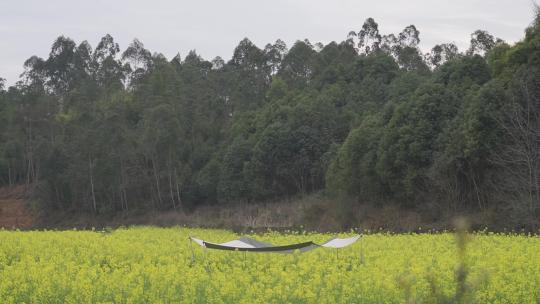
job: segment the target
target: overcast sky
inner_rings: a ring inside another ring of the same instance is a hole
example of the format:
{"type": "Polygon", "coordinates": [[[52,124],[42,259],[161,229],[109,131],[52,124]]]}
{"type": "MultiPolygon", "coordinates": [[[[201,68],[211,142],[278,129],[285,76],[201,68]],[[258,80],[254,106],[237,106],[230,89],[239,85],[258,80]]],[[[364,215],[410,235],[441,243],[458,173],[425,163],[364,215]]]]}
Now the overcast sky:
{"type": "Polygon", "coordinates": [[[372,17],[378,22],[381,33],[400,32],[406,25],[415,24],[421,33],[421,49],[428,50],[435,44],[443,42],[454,42],[462,49],[467,48],[471,32],[477,29],[484,29],[496,36],[510,42],[518,41],[523,37],[525,29],[533,19],[533,0],[358,0],[288,0],[231,0],[227,1],[195,0],[188,1],[172,0],[102,0],[86,1],[64,0],[0,0],[0,77],[6,78],[8,84],[13,84],[23,70],[22,66],[25,60],[33,55],[47,57],[53,40],[60,35],[65,35],[79,42],[86,39],[94,48],[105,33],[111,34],[124,50],[133,38],[140,39],[151,52],[161,52],[170,59],[179,52],[183,58],[192,48],[208,60],[220,55],[226,60],[230,59],[234,48],[242,38],[247,37],[260,47],[281,37],[289,47],[295,40],[308,38],[312,43],[318,42],[343,41],[350,30],[359,30],[367,17],[372,17]]]}

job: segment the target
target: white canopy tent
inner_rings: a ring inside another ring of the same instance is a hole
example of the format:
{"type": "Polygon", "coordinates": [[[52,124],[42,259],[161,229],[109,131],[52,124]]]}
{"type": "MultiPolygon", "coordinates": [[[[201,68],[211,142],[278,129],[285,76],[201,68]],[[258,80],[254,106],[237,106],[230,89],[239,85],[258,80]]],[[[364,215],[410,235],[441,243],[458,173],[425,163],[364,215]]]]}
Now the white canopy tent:
{"type": "Polygon", "coordinates": [[[311,241],[307,242],[285,245],[275,245],[258,241],[254,239],[243,237],[239,239],[233,240],[223,243],[214,243],[210,242],[190,236],[189,239],[194,242],[203,247],[212,249],[249,252],[284,253],[291,253],[297,250],[304,252],[322,247],[329,248],[333,248],[337,249],[346,247],[352,245],[362,237],[359,235],[347,238],[333,238],[322,244],[317,244],[311,241]]]}

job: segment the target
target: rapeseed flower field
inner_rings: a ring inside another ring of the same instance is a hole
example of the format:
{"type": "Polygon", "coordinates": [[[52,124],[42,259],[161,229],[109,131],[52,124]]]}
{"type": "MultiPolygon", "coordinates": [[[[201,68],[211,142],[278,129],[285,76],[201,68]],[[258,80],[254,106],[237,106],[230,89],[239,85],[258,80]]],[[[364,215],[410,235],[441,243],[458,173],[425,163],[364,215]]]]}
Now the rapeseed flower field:
{"type": "MultiPolygon", "coordinates": [[[[461,246],[453,233],[394,234],[380,233],[367,234],[362,241],[342,250],[318,249],[304,253],[286,254],[247,253],[205,250],[193,244],[194,260],[188,239],[189,234],[218,243],[239,237],[230,231],[204,229],[136,227],[109,231],[0,231],[0,304],[15,303],[446,303],[540,303],[540,237],[532,235],[477,233],[468,235],[466,245],[461,246]]],[[[331,234],[309,233],[279,233],[270,231],[266,233],[249,236],[278,245],[308,241],[323,242],[330,238],[331,234]]],[[[341,237],[351,236],[345,232],[341,237]]]]}

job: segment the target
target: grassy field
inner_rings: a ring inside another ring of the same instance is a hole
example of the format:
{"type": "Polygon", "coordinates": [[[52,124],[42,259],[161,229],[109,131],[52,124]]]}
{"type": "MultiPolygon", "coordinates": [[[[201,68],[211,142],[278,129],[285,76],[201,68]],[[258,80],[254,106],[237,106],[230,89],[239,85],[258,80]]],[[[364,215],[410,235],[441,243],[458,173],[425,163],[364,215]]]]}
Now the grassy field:
{"type": "MultiPolygon", "coordinates": [[[[536,303],[540,303],[540,236],[477,234],[468,235],[466,247],[458,245],[462,239],[449,233],[435,234],[406,234],[394,235],[377,233],[366,235],[363,242],[344,249],[336,256],[335,250],[319,249],[301,254],[267,254],[247,253],[245,260],[242,252],[207,251],[207,260],[203,260],[203,250],[195,245],[196,262],[192,263],[192,257],[187,236],[192,235],[218,242],[238,237],[229,231],[180,228],[160,228],[140,227],[107,231],[36,231],[32,232],[0,231],[0,303],[305,303],[536,303]]],[[[318,242],[326,241],[332,235],[269,232],[252,237],[277,244],[286,244],[311,240],[318,242]]]]}

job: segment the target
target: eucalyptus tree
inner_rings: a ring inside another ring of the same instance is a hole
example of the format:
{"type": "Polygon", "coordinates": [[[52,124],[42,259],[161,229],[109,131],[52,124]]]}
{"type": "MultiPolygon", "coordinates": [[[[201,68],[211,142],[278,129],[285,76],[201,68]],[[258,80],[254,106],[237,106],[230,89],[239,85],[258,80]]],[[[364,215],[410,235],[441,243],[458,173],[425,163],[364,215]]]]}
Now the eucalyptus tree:
{"type": "Polygon", "coordinates": [[[397,202],[424,208],[433,202],[453,208],[503,208],[536,214],[538,195],[538,71],[538,20],[527,30],[525,39],[511,46],[482,31],[473,32],[470,50],[462,54],[453,43],[436,44],[426,56],[419,51],[420,33],[412,24],[399,33],[382,35],[375,20],[367,18],[360,31],[350,32],[345,41],[314,45],[307,40],[297,40],[290,49],[279,39],[261,49],[247,38],[240,41],[228,63],[219,56],[208,62],[193,50],[183,58],[178,54],[170,60],[160,53],[151,54],[137,38],[123,51],[110,35],[104,35],[94,50],[86,40],[78,44],[63,35],[55,40],[47,58],[31,57],[25,63],[21,81],[6,90],[0,80],[0,184],[25,183],[34,190],[34,195],[50,209],[75,210],[100,214],[150,208],[183,210],[205,203],[268,200],[326,190],[331,195],[351,195],[359,201],[380,203],[397,202]]]}
{"type": "Polygon", "coordinates": [[[500,38],[496,38],[492,35],[486,31],[482,30],[477,30],[471,34],[470,45],[469,49],[467,50],[467,54],[472,55],[477,54],[484,55],[488,52],[498,44],[502,43],[504,42],[500,38]]]}
{"type": "Polygon", "coordinates": [[[457,46],[453,43],[445,43],[439,44],[434,46],[431,50],[426,56],[428,61],[430,65],[436,68],[442,65],[446,62],[455,59],[459,57],[459,51],[457,46]]]}
{"type": "Polygon", "coordinates": [[[232,113],[250,109],[254,109],[262,105],[264,101],[265,92],[270,84],[272,71],[272,66],[267,63],[267,56],[264,51],[260,49],[248,39],[244,38],[235,49],[232,58],[227,64],[231,71],[231,76],[236,84],[231,91],[231,103],[233,107],[232,113]]]}
{"type": "Polygon", "coordinates": [[[308,85],[314,73],[314,61],[316,54],[311,45],[303,41],[297,41],[291,48],[282,60],[280,68],[277,74],[280,78],[286,81],[290,87],[301,89],[308,85]]]}
{"type": "Polygon", "coordinates": [[[107,34],[100,40],[92,55],[93,77],[97,84],[106,91],[113,90],[118,90],[123,88],[123,83],[125,79],[126,69],[122,64],[120,58],[120,50],[119,46],[111,35],[107,34]]]}
{"type": "Polygon", "coordinates": [[[129,75],[127,77],[129,85],[134,85],[138,82],[143,80],[141,79],[149,72],[153,65],[153,60],[151,52],[144,47],[144,44],[137,39],[134,39],[132,43],[128,47],[122,54],[122,61],[128,66],[124,67],[129,71],[129,75]]]}
{"type": "Polygon", "coordinates": [[[273,44],[266,44],[264,51],[267,62],[266,64],[270,67],[271,73],[274,76],[280,69],[281,63],[288,51],[288,49],[284,41],[279,39],[273,44]]]}
{"type": "Polygon", "coordinates": [[[364,23],[361,30],[358,32],[357,36],[359,41],[358,46],[360,53],[364,54],[368,54],[379,51],[382,38],[381,34],[379,33],[378,24],[373,18],[368,18],[364,23]]]}

